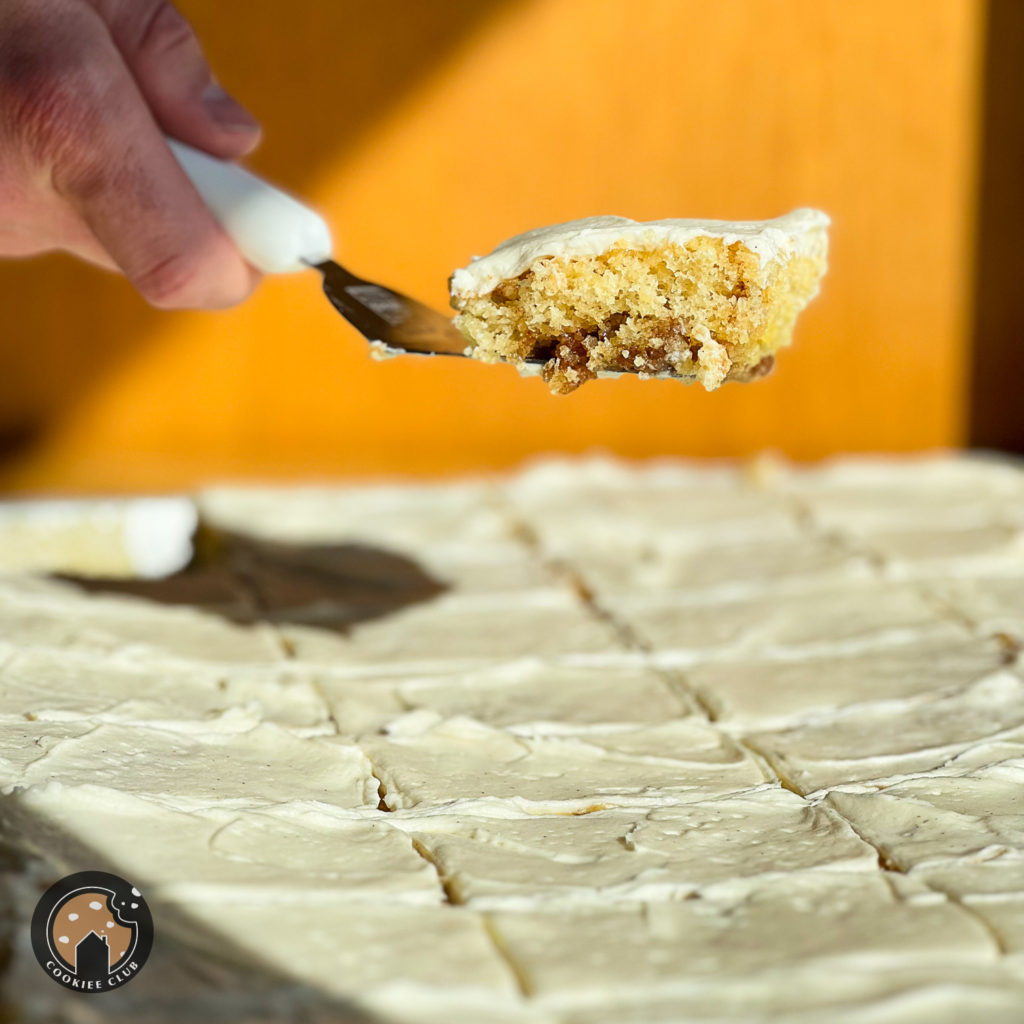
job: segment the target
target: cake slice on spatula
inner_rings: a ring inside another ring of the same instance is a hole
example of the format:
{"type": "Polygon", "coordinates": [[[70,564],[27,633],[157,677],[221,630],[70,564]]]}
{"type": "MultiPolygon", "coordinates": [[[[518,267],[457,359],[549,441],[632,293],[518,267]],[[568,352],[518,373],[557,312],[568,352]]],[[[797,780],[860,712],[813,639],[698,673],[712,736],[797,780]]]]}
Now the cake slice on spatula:
{"type": "Polygon", "coordinates": [[[455,323],[469,341],[468,353],[486,362],[508,361],[526,373],[540,371],[553,392],[567,394],[594,377],[626,372],[699,381],[709,392],[728,380],[752,380],[771,372],[776,351],[790,342],[797,315],[816,293],[826,266],[828,217],[819,211],[804,208],[770,221],[738,222],[673,219],[642,223],[620,217],[596,217],[533,230],[504,242],[488,256],[477,258],[451,277],[451,304],[458,312],[455,323]]]}

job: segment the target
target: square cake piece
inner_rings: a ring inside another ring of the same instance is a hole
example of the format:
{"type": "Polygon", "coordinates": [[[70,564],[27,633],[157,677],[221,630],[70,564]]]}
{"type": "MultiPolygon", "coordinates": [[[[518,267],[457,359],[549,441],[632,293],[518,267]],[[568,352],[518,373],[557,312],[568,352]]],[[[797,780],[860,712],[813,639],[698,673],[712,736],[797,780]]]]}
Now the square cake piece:
{"type": "Polygon", "coordinates": [[[596,217],[534,230],[504,242],[488,256],[477,258],[451,277],[451,303],[458,312],[455,323],[469,341],[469,353],[483,361],[510,361],[523,372],[543,363],[542,375],[554,393],[569,393],[596,375],[629,372],[699,381],[710,392],[727,380],[753,380],[770,372],[776,351],[790,342],[797,315],[815,294],[826,265],[828,217],[819,211],[804,208],[762,223],[672,219],[643,223],[620,217],[596,217]]]}

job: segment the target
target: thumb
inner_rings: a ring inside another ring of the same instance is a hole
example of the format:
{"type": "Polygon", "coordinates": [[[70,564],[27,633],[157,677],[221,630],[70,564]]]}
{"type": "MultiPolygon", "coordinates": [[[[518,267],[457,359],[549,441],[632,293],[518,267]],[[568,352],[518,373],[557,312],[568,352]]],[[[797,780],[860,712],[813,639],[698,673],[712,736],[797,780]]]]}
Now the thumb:
{"type": "Polygon", "coordinates": [[[92,0],[135,79],[156,120],[167,134],[222,158],[237,158],[252,150],[259,141],[260,129],[257,120],[217,84],[194,32],[185,17],[167,0],[92,0]]]}

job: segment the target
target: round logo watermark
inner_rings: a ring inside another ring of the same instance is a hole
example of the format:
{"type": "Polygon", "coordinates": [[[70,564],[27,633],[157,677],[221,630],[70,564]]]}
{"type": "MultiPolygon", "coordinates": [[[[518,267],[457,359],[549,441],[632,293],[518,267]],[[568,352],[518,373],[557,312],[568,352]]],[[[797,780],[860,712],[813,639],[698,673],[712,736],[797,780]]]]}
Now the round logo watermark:
{"type": "Polygon", "coordinates": [[[99,871],[83,871],[63,878],[50,887],[36,905],[31,924],[31,942],[37,960],[50,977],[65,988],[82,992],[108,991],[124,984],[136,975],[146,962],[152,946],[154,930],[151,913],[140,891],[119,876],[99,871]]]}

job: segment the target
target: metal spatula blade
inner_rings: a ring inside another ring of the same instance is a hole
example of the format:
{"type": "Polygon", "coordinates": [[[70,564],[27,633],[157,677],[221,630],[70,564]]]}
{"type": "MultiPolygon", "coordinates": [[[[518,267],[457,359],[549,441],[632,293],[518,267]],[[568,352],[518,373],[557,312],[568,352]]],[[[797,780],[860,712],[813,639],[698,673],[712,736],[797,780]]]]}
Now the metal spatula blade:
{"type": "Polygon", "coordinates": [[[326,260],[313,265],[323,275],[323,291],[332,304],[368,341],[382,343],[389,350],[427,355],[466,355],[467,341],[448,318],[414,299],[377,284],[357,277],[332,260],[326,260]]]}

